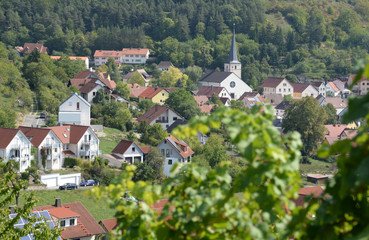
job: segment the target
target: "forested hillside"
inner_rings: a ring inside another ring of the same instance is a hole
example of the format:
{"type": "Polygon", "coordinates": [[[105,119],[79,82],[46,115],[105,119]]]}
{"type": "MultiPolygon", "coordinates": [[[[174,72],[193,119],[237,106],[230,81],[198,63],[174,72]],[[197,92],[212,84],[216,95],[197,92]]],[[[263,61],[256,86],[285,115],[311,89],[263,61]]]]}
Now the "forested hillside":
{"type": "MultiPolygon", "coordinates": [[[[193,0],[144,0],[72,0],[68,1],[56,0],[16,0],[12,1],[0,0],[0,40],[11,48],[22,45],[26,42],[40,42],[45,44],[53,55],[74,55],[93,56],[95,49],[120,49],[124,47],[148,47],[158,63],[161,60],[172,61],[176,67],[186,67],[194,64],[203,68],[223,68],[223,64],[228,56],[232,28],[235,23],[237,35],[236,37],[240,60],[243,66],[242,79],[255,88],[263,82],[267,76],[276,76],[287,75],[290,81],[296,80],[295,75],[304,79],[344,77],[353,70],[356,60],[367,56],[369,49],[369,2],[365,0],[344,0],[340,1],[326,0],[296,1],[240,0],[219,1],[193,0]]],[[[19,78],[24,77],[28,82],[32,90],[40,91],[34,88],[31,77],[36,69],[25,71],[28,67],[22,65],[20,60],[13,56],[6,60],[15,62],[14,70],[19,78]]],[[[49,75],[59,84],[65,82],[66,76],[57,74],[55,69],[43,59],[49,75]]],[[[28,93],[23,96],[31,96],[26,82],[22,80],[24,87],[28,93]]],[[[53,89],[56,85],[49,84],[48,88],[53,89]]]]}

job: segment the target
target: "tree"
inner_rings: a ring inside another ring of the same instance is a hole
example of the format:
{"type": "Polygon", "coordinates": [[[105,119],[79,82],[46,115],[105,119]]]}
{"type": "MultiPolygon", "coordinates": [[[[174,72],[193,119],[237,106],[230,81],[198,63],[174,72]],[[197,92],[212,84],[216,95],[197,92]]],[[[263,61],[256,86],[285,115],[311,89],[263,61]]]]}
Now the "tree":
{"type": "Polygon", "coordinates": [[[311,43],[315,43],[320,44],[321,40],[322,41],[325,34],[325,23],[324,16],[321,11],[317,8],[313,7],[310,12],[309,14],[309,18],[307,26],[307,32],[311,43]]]}
{"type": "Polygon", "coordinates": [[[180,82],[183,87],[186,87],[187,85],[188,76],[187,75],[182,73],[179,69],[174,67],[169,67],[171,68],[167,71],[162,72],[159,78],[159,86],[162,87],[174,87],[178,81],[180,82]]]}
{"type": "Polygon", "coordinates": [[[330,103],[328,103],[325,107],[324,105],[324,109],[327,115],[327,119],[325,123],[326,124],[336,124],[337,122],[337,112],[333,105],[330,103]]]}
{"type": "Polygon", "coordinates": [[[128,83],[133,84],[135,83],[140,85],[141,86],[145,86],[145,82],[143,77],[142,76],[139,72],[135,71],[136,72],[133,72],[128,82],[128,83]]]}
{"type": "Polygon", "coordinates": [[[154,104],[150,99],[143,99],[138,103],[138,107],[142,113],[144,113],[155,105],[154,104]]]}
{"type": "Polygon", "coordinates": [[[340,14],[336,21],[336,25],[346,32],[350,32],[350,31],[359,21],[360,20],[358,15],[355,11],[350,8],[344,8],[340,13],[340,14]]]}
{"type": "Polygon", "coordinates": [[[40,222],[34,226],[35,222],[40,220],[32,216],[32,211],[37,201],[34,199],[33,195],[26,196],[26,204],[22,207],[16,205],[15,210],[17,214],[14,218],[10,219],[9,216],[10,212],[8,206],[13,203],[15,198],[19,196],[20,190],[25,188],[29,184],[25,181],[18,178],[12,162],[1,163],[0,186],[0,191],[2,195],[0,202],[0,239],[18,239],[31,233],[38,239],[57,239],[60,235],[60,229],[50,229],[47,223],[40,222]],[[28,221],[23,228],[18,228],[14,226],[21,218],[25,219],[28,221]]]}
{"type": "Polygon", "coordinates": [[[209,162],[210,167],[214,168],[219,164],[222,162],[229,161],[230,159],[228,154],[224,146],[224,142],[222,137],[218,135],[214,134],[212,134],[208,139],[205,145],[204,146],[202,155],[203,159],[207,159],[209,162]]]}
{"type": "Polygon", "coordinates": [[[289,107],[286,108],[284,118],[282,125],[283,132],[286,133],[293,131],[296,131],[300,133],[303,144],[302,153],[305,155],[309,155],[317,149],[318,143],[324,140],[324,135],[325,131],[324,124],[327,118],[327,115],[323,108],[319,106],[318,102],[315,98],[311,97],[304,97],[303,99],[297,100],[291,103],[289,107]]]}
{"type": "Polygon", "coordinates": [[[130,95],[131,90],[130,89],[127,83],[120,81],[116,84],[116,88],[115,90],[119,96],[120,96],[124,97],[128,99],[130,95]]]}
{"type": "Polygon", "coordinates": [[[140,141],[146,144],[153,145],[151,146],[156,146],[169,134],[162,128],[161,124],[157,123],[156,123],[151,126],[147,124],[147,125],[143,123],[144,124],[140,124],[141,132],[142,132],[141,136],[140,141]]]}
{"type": "Polygon", "coordinates": [[[183,89],[177,89],[170,94],[168,98],[165,102],[167,104],[174,110],[187,119],[191,119],[193,116],[198,115],[200,114],[200,110],[197,105],[197,103],[191,94],[191,93],[183,89]]]}
{"type": "Polygon", "coordinates": [[[157,149],[158,148],[151,148],[149,152],[146,156],[145,163],[153,169],[152,177],[153,176],[151,181],[156,183],[160,184],[164,181],[165,177],[164,172],[164,158],[159,152],[157,149]]]}
{"type": "Polygon", "coordinates": [[[97,104],[100,103],[102,104],[106,102],[107,100],[107,98],[106,97],[103,89],[101,89],[96,92],[96,96],[93,99],[93,103],[97,104]]]}

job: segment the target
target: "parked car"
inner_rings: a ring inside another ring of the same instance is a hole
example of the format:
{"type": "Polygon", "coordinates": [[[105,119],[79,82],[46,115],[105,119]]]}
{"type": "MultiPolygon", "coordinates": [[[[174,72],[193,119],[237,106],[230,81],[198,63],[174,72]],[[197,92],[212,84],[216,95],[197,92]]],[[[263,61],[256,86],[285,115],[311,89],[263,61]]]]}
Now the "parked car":
{"type": "Polygon", "coordinates": [[[76,184],[72,183],[67,183],[58,187],[60,188],[58,189],[63,190],[70,190],[77,189],[78,187],[76,184]]]}
{"type": "Polygon", "coordinates": [[[39,118],[44,119],[46,118],[46,113],[43,112],[41,113],[39,118]]]}
{"type": "Polygon", "coordinates": [[[99,181],[90,179],[86,181],[80,183],[80,186],[93,186],[98,185],[98,182],[99,181]]]}

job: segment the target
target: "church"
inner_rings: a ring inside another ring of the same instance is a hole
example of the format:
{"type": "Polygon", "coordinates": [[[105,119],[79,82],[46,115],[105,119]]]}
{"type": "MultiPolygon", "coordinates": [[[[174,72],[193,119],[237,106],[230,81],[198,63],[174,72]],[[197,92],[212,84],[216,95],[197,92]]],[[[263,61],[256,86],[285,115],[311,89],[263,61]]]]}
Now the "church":
{"type": "Polygon", "coordinates": [[[232,100],[237,100],[246,92],[252,92],[252,89],[241,79],[242,65],[238,60],[236,44],[235,35],[235,29],[233,29],[233,35],[231,47],[228,61],[224,65],[224,72],[212,71],[204,74],[199,81],[199,89],[203,86],[209,86],[224,87],[228,91],[230,95],[232,100]]]}

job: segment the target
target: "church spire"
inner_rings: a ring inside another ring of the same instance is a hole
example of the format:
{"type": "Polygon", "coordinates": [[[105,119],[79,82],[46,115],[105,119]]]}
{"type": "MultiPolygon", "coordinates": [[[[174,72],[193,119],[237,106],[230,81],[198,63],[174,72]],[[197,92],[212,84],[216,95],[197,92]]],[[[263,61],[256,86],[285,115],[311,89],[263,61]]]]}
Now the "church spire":
{"type": "Polygon", "coordinates": [[[229,63],[236,63],[240,62],[238,61],[236,45],[235,34],[235,24],[233,27],[233,35],[231,47],[230,52],[229,59],[229,63]]]}

